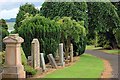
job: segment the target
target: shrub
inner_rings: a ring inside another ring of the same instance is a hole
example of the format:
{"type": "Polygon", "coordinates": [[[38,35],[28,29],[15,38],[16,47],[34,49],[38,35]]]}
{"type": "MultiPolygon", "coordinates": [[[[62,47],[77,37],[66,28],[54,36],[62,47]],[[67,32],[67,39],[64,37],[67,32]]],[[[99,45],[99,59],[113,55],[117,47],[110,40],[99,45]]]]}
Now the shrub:
{"type": "Polygon", "coordinates": [[[4,51],[5,49],[5,44],[4,44],[2,39],[8,35],[10,33],[6,30],[8,30],[8,27],[5,20],[4,19],[0,19],[0,51],[4,51]]]}
{"type": "Polygon", "coordinates": [[[61,27],[61,42],[63,42],[64,46],[64,50],[66,54],[69,52],[70,44],[73,43],[73,47],[76,47],[74,49],[74,53],[78,52],[79,54],[79,55],[83,53],[84,53],[85,48],[86,44],[85,42],[86,42],[85,38],[86,40],[86,34],[84,26],[84,21],[81,21],[77,22],[74,20],[73,20],[69,17],[65,17],[61,18],[61,19],[57,21],[60,25],[61,27]]]}
{"type": "Polygon", "coordinates": [[[54,55],[55,55],[55,53],[58,47],[58,45],[60,42],[60,28],[58,24],[53,20],[51,20],[42,16],[36,15],[37,16],[27,18],[24,20],[22,24],[18,30],[19,35],[23,38],[24,38],[24,42],[22,46],[26,56],[28,57],[30,55],[31,51],[31,43],[34,38],[37,38],[39,40],[40,44],[40,52],[45,54],[45,59],[46,63],[48,61],[47,56],[47,54],[51,54],[50,53],[54,55]]]}
{"type": "Polygon", "coordinates": [[[37,72],[38,71],[32,68],[32,67],[27,64],[27,59],[23,50],[21,46],[21,53],[22,65],[24,65],[24,68],[25,70],[28,75],[35,75],[37,72]]]}
{"type": "Polygon", "coordinates": [[[32,67],[28,65],[24,65],[24,68],[26,72],[26,74],[31,75],[35,75],[37,72],[38,71],[32,68],[32,67]]]}
{"type": "Polygon", "coordinates": [[[27,59],[23,50],[21,46],[21,55],[22,63],[23,65],[27,65],[27,59]]]}

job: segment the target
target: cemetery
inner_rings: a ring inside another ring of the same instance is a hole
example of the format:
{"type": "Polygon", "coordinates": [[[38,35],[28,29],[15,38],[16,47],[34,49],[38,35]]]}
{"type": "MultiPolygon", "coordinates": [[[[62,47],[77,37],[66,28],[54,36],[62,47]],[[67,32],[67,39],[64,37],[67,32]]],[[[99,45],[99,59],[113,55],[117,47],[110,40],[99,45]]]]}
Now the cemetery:
{"type": "Polygon", "coordinates": [[[120,52],[120,34],[119,36],[120,30],[120,2],[111,2],[108,0],[101,2],[46,2],[49,0],[45,0],[41,5],[39,5],[40,9],[36,9],[35,5],[31,3],[26,3],[19,6],[19,10],[15,19],[14,26],[10,29],[14,30],[8,30],[7,20],[0,19],[0,80],[11,79],[39,79],[46,78],[44,79],[51,78],[63,78],[67,79],[68,78],[89,79],[95,80],[102,79],[108,79],[112,78],[112,80],[119,78],[119,69],[118,64],[119,59],[118,59],[120,52]]]}
{"type": "MultiPolygon", "coordinates": [[[[24,42],[24,39],[18,36],[20,35],[16,34],[10,34],[10,35],[4,38],[3,41],[5,44],[6,42],[6,49],[5,53],[6,51],[5,58],[5,66],[3,67],[2,78],[26,78],[26,76],[23,65],[22,64],[21,55],[22,57],[21,53],[20,48],[21,50],[21,43],[24,42]]],[[[57,63],[56,63],[55,59],[52,54],[48,54],[47,56],[49,60],[49,65],[50,67],[47,68],[48,64],[47,67],[45,63],[44,54],[39,52],[40,48],[39,46],[40,44],[38,40],[39,39],[33,39],[33,41],[31,43],[31,56],[27,56],[30,57],[27,59],[30,59],[26,61],[28,61],[27,64],[29,64],[32,68],[37,70],[41,72],[40,73],[48,72],[46,71],[49,69],[52,69],[52,68],[55,69],[60,68],[60,66],[63,67],[65,67],[65,61],[63,49],[63,43],[60,43],[59,45],[58,52],[58,56],[57,54],[58,59],[59,59],[57,63]]],[[[73,47],[71,43],[71,47],[70,54],[69,63],[66,64],[69,64],[71,62],[73,62],[73,47]]]]}

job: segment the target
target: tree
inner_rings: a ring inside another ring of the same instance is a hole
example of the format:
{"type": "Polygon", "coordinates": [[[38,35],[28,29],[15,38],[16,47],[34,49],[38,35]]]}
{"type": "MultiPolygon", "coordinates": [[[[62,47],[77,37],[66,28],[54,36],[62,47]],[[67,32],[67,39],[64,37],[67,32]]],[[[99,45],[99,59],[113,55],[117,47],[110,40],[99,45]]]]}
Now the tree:
{"type": "Polygon", "coordinates": [[[78,2],[80,3],[76,2],[44,2],[42,5],[41,9],[40,7],[40,12],[43,16],[48,17],[51,19],[53,19],[57,16],[61,17],[59,18],[66,17],[64,16],[70,17],[75,20],[78,21],[83,21],[86,23],[84,24],[87,29],[88,24],[87,19],[88,21],[87,15],[86,11],[87,13],[87,6],[86,2],[78,2]]]}
{"type": "Polygon", "coordinates": [[[120,18],[120,1],[118,2],[112,2],[112,4],[118,9],[116,10],[120,18]]]}
{"type": "Polygon", "coordinates": [[[39,40],[40,44],[40,52],[43,53],[44,53],[46,62],[48,62],[47,55],[49,54],[53,54],[54,57],[56,52],[56,51],[60,42],[60,28],[59,24],[57,24],[54,20],[50,20],[50,19],[44,17],[37,14],[37,15],[29,17],[25,19],[24,20],[22,23],[22,25],[18,28],[18,32],[21,37],[24,38],[24,42],[22,46],[26,56],[28,57],[30,55],[31,51],[31,43],[34,38],[37,38],[39,40]]]}
{"type": "Polygon", "coordinates": [[[109,42],[110,42],[109,44],[112,48],[116,48],[118,47],[115,37],[114,30],[120,27],[120,19],[116,11],[116,9],[114,5],[110,2],[98,2],[100,3],[94,2],[89,2],[88,4],[89,24],[89,33],[94,32],[98,32],[99,36],[102,34],[100,33],[104,34],[104,35],[109,42]]]}
{"type": "MultiPolygon", "coordinates": [[[[75,2],[45,2],[41,5],[43,6],[40,8],[40,13],[44,16],[48,18],[53,19],[57,17],[61,18],[66,16],[67,17],[71,17],[72,21],[73,19],[76,20],[77,22],[81,21],[85,21],[84,22],[83,26],[87,29],[88,23],[87,6],[86,2],[79,2],[81,3],[75,2]]],[[[85,39],[81,38],[83,39],[80,38],[81,41],[79,43],[75,43],[74,41],[72,42],[74,47],[74,52],[79,52],[79,54],[80,54],[84,53],[86,44],[86,39],[84,38],[85,39]]]]}
{"type": "Polygon", "coordinates": [[[0,37],[1,35],[0,41],[0,45],[2,48],[2,50],[0,50],[0,51],[4,50],[5,50],[5,44],[4,44],[2,39],[6,37],[9,33],[8,31],[8,27],[5,20],[4,19],[0,19],[0,37]]]}
{"type": "Polygon", "coordinates": [[[57,21],[60,25],[61,27],[61,42],[62,42],[64,46],[64,50],[66,55],[66,59],[68,59],[69,52],[70,48],[70,44],[74,42],[74,43],[78,44],[76,43],[79,43],[79,46],[81,46],[76,49],[79,50],[78,48],[82,49],[80,47],[82,46],[84,45],[80,45],[80,44],[84,43],[79,41],[84,40],[85,35],[86,37],[86,32],[84,27],[84,23],[82,21],[82,25],[81,22],[76,22],[75,20],[71,20],[71,18],[69,17],[63,17],[63,18],[57,21]]]}
{"type": "Polygon", "coordinates": [[[4,19],[0,19],[0,25],[3,29],[8,30],[8,27],[5,20],[4,19]]]}
{"type": "Polygon", "coordinates": [[[16,32],[18,32],[18,28],[21,26],[22,22],[22,20],[23,20],[27,17],[25,15],[27,14],[35,16],[38,12],[39,14],[39,10],[35,9],[34,5],[32,4],[25,3],[27,4],[20,6],[19,11],[16,18],[16,22],[14,27],[16,32]]]}

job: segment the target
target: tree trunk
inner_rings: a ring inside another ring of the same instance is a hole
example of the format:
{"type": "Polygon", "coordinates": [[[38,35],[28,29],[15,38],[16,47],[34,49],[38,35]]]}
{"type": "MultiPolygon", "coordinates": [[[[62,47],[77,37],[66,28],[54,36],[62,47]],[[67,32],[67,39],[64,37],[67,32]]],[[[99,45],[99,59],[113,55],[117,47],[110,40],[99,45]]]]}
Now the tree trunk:
{"type": "Polygon", "coordinates": [[[68,59],[70,47],[71,41],[70,43],[70,38],[68,38],[66,44],[66,46],[65,55],[67,61],[68,59]]]}
{"type": "Polygon", "coordinates": [[[117,40],[116,42],[115,35],[111,32],[113,31],[108,31],[110,32],[106,32],[106,36],[109,41],[110,41],[110,45],[112,48],[113,49],[118,49],[117,40]]]}

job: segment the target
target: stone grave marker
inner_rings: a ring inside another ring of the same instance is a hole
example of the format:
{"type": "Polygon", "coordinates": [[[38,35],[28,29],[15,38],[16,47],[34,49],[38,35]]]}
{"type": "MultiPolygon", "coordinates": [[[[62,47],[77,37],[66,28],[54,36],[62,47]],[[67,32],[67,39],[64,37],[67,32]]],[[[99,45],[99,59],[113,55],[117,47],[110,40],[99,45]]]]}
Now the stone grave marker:
{"type": "Polygon", "coordinates": [[[73,62],[73,44],[71,44],[70,47],[70,62],[73,62]]]}
{"type": "Polygon", "coordinates": [[[46,67],[44,57],[43,53],[40,53],[41,62],[42,70],[44,73],[46,71],[46,67]]]}
{"type": "Polygon", "coordinates": [[[63,43],[60,43],[59,46],[59,51],[58,49],[60,63],[59,64],[60,66],[64,66],[65,65],[64,58],[63,45],[63,43]]]}
{"type": "Polygon", "coordinates": [[[5,65],[3,69],[2,76],[2,78],[25,78],[26,77],[25,74],[24,68],[22,64],[21,57],[21,50],[20,52],[21,43],[25,41],[20,37],[19,38],[18,34],[10,34],[10,35],[4,38],[3,41],[6,45],[5,58],[5,65]]]}
{"type": "Polygon", "coordinates": [[[32,67],[35,69],[39,69],[40,67],[40,54],[39,56],[40,50],[39,43],[38,39],[33,39],[32,43],[31,44],[31,49],[32,63],[32,67]]]}
{"type": "Polygon", "coordinates": [[[47,56],[49,60],[51,65],[53,68],[57,68],[57,63],[56,65],[55,59],[54,59],[52,54],[48,54],[47,56]]]}
{"type": "Polygon", "coordinates": [[[32,56],[28,56],[28,60],[26,61],[28,61],[28,65],[32,66],[32,56]]]}

